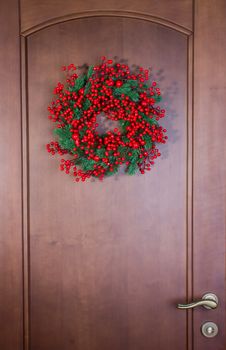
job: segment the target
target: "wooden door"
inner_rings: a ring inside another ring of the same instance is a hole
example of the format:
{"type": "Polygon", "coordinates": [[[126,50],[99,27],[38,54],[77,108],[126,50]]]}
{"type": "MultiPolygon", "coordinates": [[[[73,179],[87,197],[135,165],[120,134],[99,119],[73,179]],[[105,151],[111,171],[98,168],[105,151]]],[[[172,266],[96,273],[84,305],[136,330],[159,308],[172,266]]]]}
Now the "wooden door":
{"type": "Polygon", "coordinates": [[[225,48],[224,39],[226,10],[224,1],[144,1],[102,1],[90,2],[21,0],[19,9],[15,0],[2,1],[1,65],[1,186],[1,283],[0,287],[1,309],[1,329],[0,344],[2,350],[101,350],[148,350],[221,350],[225,348],[225,268],[224,264],[225,252],[224,230],[225,224],[225,137],[224,98],[225,48]],[[51,128],[46,111],[55,83],[62,79],[61,64],[96,63],[101,55],[125,60],[131,65],[151,66],[163,92],[167,114],[164,124],[168,130],[169,142],[162,150],[162,157],[151,172],[143,176],[118,175],[101,182],[74,183],[59,172],[57,160],[49,157],[45,151],[45,145],[51,136],[51,128]],[[205,292],[213,292],[219,297],[219,306],[215,311],[199,308],[187,312],[177,309],[177,303],[200,299],[205,292]],[[215,338],[207,339],[201,334],[200,327],[206,321],[213,321],[219,326],[219,333],[215,338]]]}

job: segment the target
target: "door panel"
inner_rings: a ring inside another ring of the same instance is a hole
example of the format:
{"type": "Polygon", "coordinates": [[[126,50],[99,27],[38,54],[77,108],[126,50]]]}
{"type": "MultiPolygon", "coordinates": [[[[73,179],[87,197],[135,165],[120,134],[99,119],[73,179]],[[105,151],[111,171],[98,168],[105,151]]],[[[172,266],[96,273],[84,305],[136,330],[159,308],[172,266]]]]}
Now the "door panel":
{"type": "Polygon", "coordinates": [[[121,1],[111,0],[106,1],[100,0],[85,0],[87,1],[79,0],[76,1],[72,0],[54,1],[48,0],[21,0],[21,29],[23,33],[27,33],[31,32],[36,28],[45,26],[54,23],[80,16],[94,16],[99,13],[103,15],[107,14],[110,16],[126,16],[135,17],[139,15],[148,15],[155,18],[156,22],[162,20],[169,21],[172,25],[174,23],[190,30],[192,30],[193,24],[193,15],[192,11],[193,5],[193,0],[144,0],[140,1],[132,0],[125,0],[121,1]]]}
{"type": "Polygon", "coordinates": [[[225,299],[226,293],[225,266],[225,256],[226,208],[226,146],[225,127],[226,123],[225,114],[225,99],[226,87],[225,83],[226,69],[225,61],[226,49],[225,39],[226,25],[225,17],[226,11],[226,1],[217,1],[216,6],[208,0],[203,7],[203,1],[197,1],[195,11],[198,15],[196,23],[195,39],[194,112],[194,122],[195,138],[194,147],[195,151],[194,162],[194,287],[194,298],[202,292],[211,291],[217,294],[220,302],[217,311],[204,313],[205,309],[197,309],[194,313],[194,343],[195,349],[201,349],[210,350],[215,349],[224,350],[226,346],[225,332],[226,328],[226,308],[225,299]],[[204,322],[210,320],[216,322],[219,327],[219,336],[212,342],[200,335],[200,325],[204,322]]]}
{"type": "Polygon", "coordinates": [[[22,219],[21,214],[22,210],[21,181],[21,134],[20,103],[20,56],[19,28],[18,5],[16,0],[0,1],[0,21],[1,25],[0,44],[0,118],[1,122],[0,135],[0,162],[1,166],[0,173],[0,349],[7,350],[18,349],[22,344],[23,331],[22,288],[23,283],[22,278],[22,219]]]}
{"type": "Polygon", "coordinates": [[[1,0],[0,5],[1,32],[0,71],[1,76],[0,95],[1,122],[0,139],[0,196],[1,200],[0,211],[0,350],[98,350],[103,349],[142,350],[225,350],[225,190],[226,186],[225,131],[225,58],[226,4],[224,0],[161,0],[122,1],[22,0],[1,0]],[[149,175],[129,177],[123,174],[107,179],[102,183],[95,181],[75,185],[70,178],[58,171],[58,161],[46,154],[45,145],[50,139],[52,127],[48,120],[46,108],[50,101],[54,85],[64,78],[59,66],[72,62],[76,64],[96,63],[101,55],[126,60],[131,65],[151,66],[163,92],[168,116],[164,121],[169,135],[169,142],[162,150],[162,156],[149,175]],[[219,306],[215,311],[201,308],[186,312],[176,309],[176,304],[201,297],[206,292],[215,292],[219,298],[219,306]],[[202,336],[199,328],[206,320],[218,323],[219,333],[216,338],[208,339],[202,336]]]}
{"type": "Polygon", "coordinates": [[[30,262],[31,349],[76,349],[80,350],[119,349],[186,349],[186,314],[177,310],[173,302],[186,298],[187,214],[186,209],[187,193],[187,37],[183,34],[157,24],[135,19],[121,18],[96,17],[62,23],[40,31],[28,37],[27,44],[29,153],[30,262]],[[137,64],[146,67],[152,66],[165,96],[169,119],[165,122],[169,132],[169,143],[162,150],[163,156],[151,173],[144,176],[131,176],[121,175],[110,178],[102,182],[96,181],[83,184],[74,184],[71,179],[58,171],[58,160],[49,158],[45,151],[45,145],[51,136],[51,126],[48,120],[46,109],[50,101],[53,87],[62,76],[59,66],[72,62],[77,64],[95,63],[102,54],[128,60],[129,65],[137,64]]]}

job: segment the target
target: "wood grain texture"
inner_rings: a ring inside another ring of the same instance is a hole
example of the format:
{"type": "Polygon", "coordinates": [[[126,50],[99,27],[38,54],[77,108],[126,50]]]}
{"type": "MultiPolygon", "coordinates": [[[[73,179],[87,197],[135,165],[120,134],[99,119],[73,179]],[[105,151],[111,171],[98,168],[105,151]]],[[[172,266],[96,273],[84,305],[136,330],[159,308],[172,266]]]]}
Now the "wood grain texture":
{"type": "Polygon", "coordinates": [[[187,177],[187,37],[170,29],[140,20],[102,17],[85,19],[59,24],[29,36],[28,40],[29,138],[30,190],[30,250],[31,294],[31,350],[65,349],[90,350],[154,349],[163,350],[168,349],[186,350],[186,314],[177,310],[174,305],[186,296],[186,258],[187,228],[186,223],[187,177]],[[58,70],[62,64],[73,62],[79,64],[96,62],[103,53],[110,57],[117,56],[128,60],[129,65],[152,66],[163,90],[169,116],[165,123],[169,131],[170,140],[163,152],[163,158],[149,175],[131,177],[124,175],[107,179],[102,183],[97,181],[84,184],[75,184],[58,170],[57,159],[49,159],[43,143],[48,142],[51,132],[51,126],[47,118],[47,108],[53,87],[63,74],[58,70]]]}
{"type": "Polygon", "coordinates": [[[19,22],[17,0],[0,1],[0,21],[1,25],[0,40],[0,77],[1,81],[0,88],[0,116],[1,120],[0,137],[0,162],[1,166],[0,177],[0,349],[5,350],[15,350],[21,348],[23,331],[22,304],[22,246],[21,223],[21,140],[20,99],[20,61],[19,38],[19,22]]]}
{"type": "Polygon", "coordinates": [[[186,28],[192,30],[192,0],[164,0],[160,1],[156,0],[148,0],[136,1],[126,0],[122,1],[118,0],[111,0],[107,1],[97,0],[96,1],[90,0],[85,1],[81,0],[76,1],[72,0],[59,0],[55,1],[37,0],[21,0],[21,31],[24,32],[35,26],[39,25],[44,22],[53,20],[53,19],[83,12],[96,11],[119,11],[128,11],[141,13],[161,18],[170,21],[186,28]]]}
{"type": "Polygon", "coordinates": [[[147,14],[148,13],[143,13],[131,11],[119,10],[93,10],[91,11],[87,11],[74,13],[54,18],[48,20],[40,23],[34,26],[29,28],[21,33],[24,38],[38,31],[39,31],[56,24],[65,22],[78,19],[97,17],[117,17],[137,19],[143,20],[159,24],[175,30],[187,35],[191,35],[192,31],[187,28],[165,19],[147,14]]]}
{"type": "MultiPolygon", "coordinates": [[[[194,125],[193,104],[193,84],[194,64],[193,60],[194,54],[194,44],[193,35],[188,37],[188,65],[187,76],[188,80],[187,91],[187,112],[188,116],[187,123],[187,265],[186,269],[187,277],[187,297],[186,302],[190,302],[193,298],[193,156],[194,152],[193,143],[193,129],[194,125]]],[[[193,317],[192,310],[187,310],[187,350],[193,350],[193,317]]]]}
{"type": "Polygon", "coordinates": [[[226,107],[225,97],[226,91],[226,84],[225,80],[226,72],[225,58],[226,54],[226,44],[225,40],[226,26],[225,18],[226,14],[226,2],[222,0],[214,2],[210,0],[205,1],[197,0],[195,10],[195,69],[194,102],[194,145],[195,149],[194,160],[194,297],[200,297],[202,293],[209,291],[216,293],[220,301],[218,309],[213,312],[202,309],[198,309],[194,311],[195,349],[216,350],[222,350],[226,348],[225,331],[225,261],[226,197],[226,139],[225,135],[226,125],[225,111],[226,107]],[[219,326],[219,335],[210,341],[202,336],[200,332],[200,325],[207,320],[215,321],[219,326]]]}
{"type": "Polygon", "coordinates": [[[29,275],[29,251],[30,247],[29,242],[29,176],[28,151],[29,153],[28,144],[28,131],[29,133],[27,110],[28,97],[27,80],[27,54],[26,39],[22,36],[20,41],[21,47],[21,106],[22,116],[21,114],[22,132],[21,134],[22,138],[22,175],[23,173],[22,182],[22,191],[23,211],[22,215],[23,225],[23,295],[24,301],[23,306],[24,330],[24,345],[23,350],[29,350],[30,322],[30,290],[29,286],[30,282],[29,275]]]}

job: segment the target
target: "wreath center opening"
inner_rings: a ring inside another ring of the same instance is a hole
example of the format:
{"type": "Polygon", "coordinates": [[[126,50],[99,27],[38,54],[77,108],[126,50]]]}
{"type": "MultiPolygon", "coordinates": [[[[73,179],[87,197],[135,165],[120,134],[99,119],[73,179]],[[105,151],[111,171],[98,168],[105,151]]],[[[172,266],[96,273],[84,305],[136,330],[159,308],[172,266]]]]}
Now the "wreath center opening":
{"type": "Polygon", "coordinates": [[[103,112],[101,112],[97,115],[96,119],[96,123],[98,126],[96,127],[96,131],[99,136],[101,136],[105,134],[109,131],[114,132],[116,128],[117,129],[121,132],[121,128],[119,123],[117,120],[113,120],[107,115],[103,112]]]}

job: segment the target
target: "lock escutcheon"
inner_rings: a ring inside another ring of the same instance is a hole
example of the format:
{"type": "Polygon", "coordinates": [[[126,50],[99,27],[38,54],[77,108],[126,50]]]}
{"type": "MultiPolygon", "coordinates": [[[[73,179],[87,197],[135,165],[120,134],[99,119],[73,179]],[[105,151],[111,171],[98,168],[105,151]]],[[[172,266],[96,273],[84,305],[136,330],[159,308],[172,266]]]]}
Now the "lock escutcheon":
{"type": "Polygon", "coordinates": [[[206,322],[202,325],[201,330],[201,331],[203,335],[204,336],[208,338],[212,338],[216,336],[218,333],[218,328],[217,324],[216,324],[213,322],[206,322]]]}

